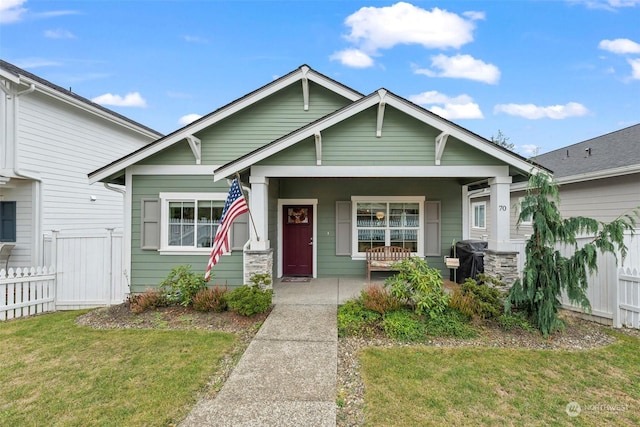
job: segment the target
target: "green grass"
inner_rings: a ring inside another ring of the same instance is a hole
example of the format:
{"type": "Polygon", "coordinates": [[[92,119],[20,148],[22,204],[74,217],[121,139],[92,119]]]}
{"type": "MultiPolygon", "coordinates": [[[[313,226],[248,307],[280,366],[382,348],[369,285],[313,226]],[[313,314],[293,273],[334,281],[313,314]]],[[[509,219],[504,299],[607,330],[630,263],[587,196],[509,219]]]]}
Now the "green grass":
{"type": "Polygon", "coordinates": [[[186,416],[204,390],[222,357],[234,347],[236,340],[232,334],[196,331],[140,330],[96,330],[75,325],[74,321],[79,312],[63,312],[0,323],[0,425],[25,426],[86,426],[90,425],[111,426],[135,425],[154,426],[172,425],[186,416]]]}
{"type": "Polygon", "coordinates": [[[361,356],[362,373],[365,386],[365,417],[368,426],[508,425],[527,426],[532,425],[635,426],[640,424],[640,340],[617,333],[618,342],[610,346],[594,350],[581,351],[471,348],[432,348],[420,346],[405,348],[367,348],[361,356]],[[577,402],[582,409],[577,417],[568,417],[566,409],[570,402],[577,402]]]}

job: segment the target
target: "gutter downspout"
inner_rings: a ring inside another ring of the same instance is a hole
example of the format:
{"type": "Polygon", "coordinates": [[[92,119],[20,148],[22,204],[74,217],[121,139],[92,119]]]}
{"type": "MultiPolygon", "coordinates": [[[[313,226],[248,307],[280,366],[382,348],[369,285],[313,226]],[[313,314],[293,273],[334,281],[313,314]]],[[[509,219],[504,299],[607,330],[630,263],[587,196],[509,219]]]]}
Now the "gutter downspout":
{"type": "MultiPolygon", "coordinates": [[[[121,257],[120,263],[122,267],[122,271],[120,271],[121,277],[120,279],[125,281],[126,287],[126,294],[130,296],[131,292],[130,284],[128,278],[128,273],[124,258],[125,256],[125,246],[127,243],[125,237],[128,233],[123,233],[121,245],[122,246],[120,251],[121,257]]],[[[103,186],[108,190],[116,192],[121,194],[123,198],[123,218],[124,222],[122,226],[127,227],[127,223],[126,219],[128,214],[127,210],[126,195],[126,190],[111,186],[108,182],[103,182],[103,186]]],[[[111,301],[113,296],[113,280],[112,261],[109,268],[110,274],[110,281],[109,286],[110,288],[108,305],[111,305],[111,301]]],[[[107,228],[110,240],[111,250],[111,258],[113,258],[113,228],[107,228]]]]}
{"type": "Polygon", "coordinates": [[[5,88],[4,85],[0,85],[8,98],[15,97],[14,107],[12,112],[13,130],[12,141],[14,149],[13,151],[14,155],[13,172],[16,177],[33,180],[35,184],[35,190],[32,196],[34,204],[32,208],[36,213],[33,226],[35,250],[31,257],[33,263],[38,264],[40,259],[44,264],[43,247],[43,242],[39,239],[43,239],[42,228],[42,220],[43,216],[42,209],[42,188],[43,184],[42,179],[37,173],[27,172],[19,168],[19,147],[17,142],[18,116],[18,97],[29,94],[35,91],[35,86],[32,82],[28,88],[22,91],[13,93],[5,88]]]}

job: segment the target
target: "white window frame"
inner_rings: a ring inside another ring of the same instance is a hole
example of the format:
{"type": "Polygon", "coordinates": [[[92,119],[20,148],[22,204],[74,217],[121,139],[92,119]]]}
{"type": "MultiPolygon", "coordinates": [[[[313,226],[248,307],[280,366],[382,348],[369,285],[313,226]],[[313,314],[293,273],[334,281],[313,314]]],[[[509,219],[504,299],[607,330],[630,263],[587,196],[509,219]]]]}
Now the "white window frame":
{"type": "Polygon", "coordinates": [[[358,238],[357,215],[357,209],[358,203],[365,203],[369,202],[374,203],[417,203],[419,212],[418,218],[419,224],[417,231],[417,252],[412,254],[419,257],[424,257],[424,245],[425,233],[424,229],[425,225],[425,196],[351,196],[352,232],[352,259],[365,259],[367,253],[363,252],[358,252],[358,238]]]}
{"type": "Polygon", "coordinates": [[[169,222],[169,206],[170,202],[184,202],[209,201],[220,201],[225,202],[227,197],[227,193],[217,192],[192,193],[186,192],[180,193],[171,192],[167,193],[159,193],[161,207],[160,228],[160,247],[159,252],[164,255],[183,255],[188,254],[205,255],[210,255],[211,251],[211,247],[199,248],[195,246],[169,246],[168,242],[169,230],[168,226],[169,222]]]}
{"type": "MultiPolygon", "coordinates": [[[[521,206],[522,202],[524,199],[524,197],[519,197],[516,212],[516,222],[519,217],[521,212],[521,206]]],[[[519,226],[531,227],[533,224],[533,216],[532,216],[526,221],[522,221],[519,226]]]]}
{"type": "Polygon", "coordinates": [[[472,229],[481,230],[486,230],[487,216],[487,204],[486,200],[481,202],[473,202],[471,205],[471,215],[472,229]],[[476,213],[476,208],[481,208],[479,207],[483,207],[484,211],[483,225],[481,227],[476,221],[477,218],[476,213]]]}

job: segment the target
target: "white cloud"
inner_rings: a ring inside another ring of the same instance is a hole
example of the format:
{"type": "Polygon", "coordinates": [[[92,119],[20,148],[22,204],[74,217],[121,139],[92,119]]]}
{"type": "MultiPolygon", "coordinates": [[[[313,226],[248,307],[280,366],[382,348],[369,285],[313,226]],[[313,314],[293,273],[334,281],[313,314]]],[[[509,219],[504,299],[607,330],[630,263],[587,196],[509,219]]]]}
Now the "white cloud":
{"type": "Polygon", "coordinates": [[[637,43],[629,39],[623,39],[607,40],[605,39],[600,42],[598,46],[599,48],[613,53],[620,54],[629,54],[640,53],[640,43],[637,43]]]}
{"type": "MultiPolygon", "coordinates": [[[[391,6],[378,8],[374,7],[364,7],[346,18],[345,23],[351,30],[345,38],[363,51],[371,54],[376,52],[380,49],[388,49],[400,44],[418,44],[428,48],[458,48],[473,40],[474,23],[456,14],[437,8],[428,11],[405,2],[400,2],[391,6]]],[[[475,14],[472,19],[476,19],[481,15],[475,14]]]]}
{"type": "Polygon", "coordinates": [[[185,126],[201,118],[202,116],[198,114],[192,113],[193,114],[188,114],[179,118],[178,123],[180,125],[185,126]]]}
{"type": "Polygon", "coordinates": [[[92,101],[98,104],[103,105],[115,106],[128,107],[147,107],[146,100],[137,92],[127,93],[124,97],[117,95],[109,93],[101,95],[92,99],[92,101]]]}
{"type": "Polygon", "coordinates": [[[409,100],[426,108],[432,112],[439,115],[444,118],[449,119],[480,119],[484,117],[477,103],[475,103],[471,97],[465,94],[453,97],[434,91],[430,91],[419,94],[409,96],[409,100]]]}
{"type": "Polygon", "coordinates": [[[55,66],[59,66],[63,65],[59,62],[46,59],[38,58],[24,58],[26,59],[21,59],[14,62],[16,66],[25,69],[30,69],[44,67],[55,66]]]}
{"type": "Polygon", "coordinates": [[[564,105],[556,105],[543,107],[532,104],[499,104],[494,107],[494,113],[503,113],[511,115],[518,116],[529,119],[539,119],[543,118],[558,119],[564,119],[570,117],[584,116],[590,112],[586,107],[579,103],[574,102],[570,102],[564,105]]]}
{"type": "Polygon", "coordinates": [[[602,9],[611,11],[615,11],[619,8],[626,7],[634,7],[640,5],[640,0],[569,0],[569,3],[582,4],[591,9],[602,9]]]}
{"type": "Polygon", "coordinates": [[[442,54],[431,57],[432,64],[431,65],[432,69],[416,69],[415,74],[423,74],[432,77],[464,78],[483,82],[491,84],[496,84],[499,80],[501,74],[499,68],[492,64],[488,64],[469,55],[457,55],[450,57],[442,54]]]}
{"type": "Polygon", "coordinates": [[[526,144],[524,145],[518,146],[518,151],[523,155],[526,157],[530,157],[535,156],[539,153],[540,147],[536,145],[530,144],[526,144]]]}
{"type": "Polygon", "coordinates": [[[470,19],[471,20],[485,20],[486,16],[485,12],[475,11],[466,11],[468,12],[463,12],[462,15],[470,19]]]}
{"type": "Polygon", "coordinates": [[[631,65],[632,69],[632,79],[636,79],[640,80],[640,58],[636,58],[638,59],[628,59],[628,63],[631,65]]]}
{"type": "Polygon", "coordinates": [[[0,24],[6,24],[11,23],[18,22],[22,19],[22,15],[26,13],[27,9],[21,6],[27,1],[25,0],[2,0],[0,3],[0,24]]]}
{"type": "Polygon", "coordinates": [[[186,42],[191,43],[208,43],[208,39],[201,37],[198,36],[184,35],[183,38],[186,42]]]}
{"type": "Polygon", "coordinates": [[[357,49],[345,49],[345,50],[337,52],[331,55],[329,59],[333,61],[336,60],[340,61],[344,65],[349,67],[358,68],[367,68],[373,66],[373,60],[370,56],[363,52],[357,49]]]}
{"type": "Polygon", "coordinates": [[[45,30],[44,34],[46,38],[59,39],[71,39],[76,38],[74,34],[67,30],[62,29],[59,29],[55,30],[45,30]]]}

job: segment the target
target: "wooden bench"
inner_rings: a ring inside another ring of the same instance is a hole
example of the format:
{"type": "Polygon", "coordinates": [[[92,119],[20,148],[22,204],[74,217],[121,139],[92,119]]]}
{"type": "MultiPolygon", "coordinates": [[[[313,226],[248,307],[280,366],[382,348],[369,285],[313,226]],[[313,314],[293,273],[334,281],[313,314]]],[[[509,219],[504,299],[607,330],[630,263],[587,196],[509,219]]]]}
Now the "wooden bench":
{"type": "Polygon", "coordinates": [[[367,279],[370,284],[370,279],[371,271],[396,271],[394,264],[410,258],[412,254],[410,249],[396,246],[382,246],[371,248],[366,250],[366,257],[367,279]]]}

